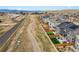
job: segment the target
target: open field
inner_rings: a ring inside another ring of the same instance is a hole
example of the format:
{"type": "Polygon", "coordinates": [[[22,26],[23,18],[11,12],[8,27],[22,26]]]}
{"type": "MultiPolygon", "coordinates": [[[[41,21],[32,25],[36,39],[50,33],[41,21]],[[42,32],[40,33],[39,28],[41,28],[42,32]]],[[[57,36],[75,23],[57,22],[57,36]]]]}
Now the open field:
{"type": "Polygon", "coordinates": [[[20,34],[17,34],[17,40],[15,36],[15,39],[13,39],[10,45],[6,51],[11,51],[16,52],[14,51],[19,52],[52,52],[50,51],[56,52],[57,51],[55,47],[50,40],[51,39],[47,36],[47,32],[46,34],[45,32],[41,25],[39,21],[39,19],[38,15],[29,15],[26,17],[25,18],[24,26],[22,27],[21,28],[18,32],[20,34]],[[18,43],[19,40],[20,43],[18,43]]]}

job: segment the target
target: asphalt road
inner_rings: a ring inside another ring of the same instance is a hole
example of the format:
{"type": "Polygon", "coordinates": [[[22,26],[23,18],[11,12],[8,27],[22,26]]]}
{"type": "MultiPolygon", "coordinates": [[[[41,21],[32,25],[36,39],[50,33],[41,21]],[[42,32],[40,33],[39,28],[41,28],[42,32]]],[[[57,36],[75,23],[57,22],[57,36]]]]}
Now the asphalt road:
{"type": "Polygon", "coordinates": [[[0,45],[1,47],[4,43],[5,45],[5,42],[10,38],[8,37],[12,37],[10,36],[15,32],[18,27],[22,22],[24,19],[23,19],[19,22],[17,23],[19,24],[17,24],[12,28],[0,37],[0,45]]]}

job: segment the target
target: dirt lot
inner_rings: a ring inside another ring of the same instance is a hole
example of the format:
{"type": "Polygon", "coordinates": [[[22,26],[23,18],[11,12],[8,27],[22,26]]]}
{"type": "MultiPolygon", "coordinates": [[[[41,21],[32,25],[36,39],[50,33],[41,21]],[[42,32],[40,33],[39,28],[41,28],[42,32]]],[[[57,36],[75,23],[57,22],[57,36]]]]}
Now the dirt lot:
{"type": "MultiPolygon", "coordinates": [[[[41,26],[40,22],[39,24],[38,16],[36,15],[28,15],[28,16],[25,21],[24,24],[24,29],[22,29],[22,32],[18,38],[16,43],[15,42],[14,46],[12,50],[7,50],[9,51],[13,51],[16,52],[14,51],[19,52],[47,52],[52,51],[56,52],[55,48],[53,44],[51,44],[49,40],[50,40],[46,34],[41,26]],[[17,42],[20,42],[19,45],[17,45],[18,43],[17,42]],[[28,20],[27,21],[27,19],[28,19],[28,20]]],[[[11,48],[10,46],[9,48],[11,48]]]]}
{"type": "Polygon", "coordinates": [[[1,15],[0,16],[0,22],[1,20],[0,25],[0,37],[2,35],[14,26],[16,23],[15,23],[11,20],[7,14],[8,13],[1,15]]]}

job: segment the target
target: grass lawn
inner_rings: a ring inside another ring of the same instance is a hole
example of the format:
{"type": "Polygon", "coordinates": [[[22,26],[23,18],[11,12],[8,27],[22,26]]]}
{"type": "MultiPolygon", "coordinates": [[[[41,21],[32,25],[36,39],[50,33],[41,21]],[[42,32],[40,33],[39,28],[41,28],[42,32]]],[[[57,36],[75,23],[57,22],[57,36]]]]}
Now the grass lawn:
{"type": "Polygon", "coordinates": [[[52,32],[47,32],[48,35],[54,35],[54,33],[52,32]]]}
{"type": "Polygon", "coordinates": [[[52,42],[55,44],[60,44],[60,42],[55,38],[51,38],[52,42]]]}

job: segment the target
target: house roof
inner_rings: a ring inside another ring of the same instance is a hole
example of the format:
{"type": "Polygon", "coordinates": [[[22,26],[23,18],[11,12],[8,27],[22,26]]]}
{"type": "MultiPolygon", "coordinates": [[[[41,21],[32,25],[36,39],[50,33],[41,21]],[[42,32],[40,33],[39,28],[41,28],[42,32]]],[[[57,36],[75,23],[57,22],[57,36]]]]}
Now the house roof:
{"type": "Polygon", "coordinates": [[[75,29],[79,28],[79,26],[78,25],[74,25],[69,28],[74,29],[75,29]]]}
{"type": "Polygon", "coordinates": [[[49,18],[51,16],[43,16],[43,18],[49,18]]]}
{"type": "Polygon", "coordinates": [[[58,27],[63,28],[69,27],[73,25],[75,25],[71,22],[64,22],[60,24],[59,23],[58,27]]]}
{"type": "Polygon", "coordinates": [[[58,27],[61,28],[69,30],[72,30],[79,29],[79,25],[75,25],[74,23],[70,22],[64,22],[60,24],[59,23],[58,27]]]}

